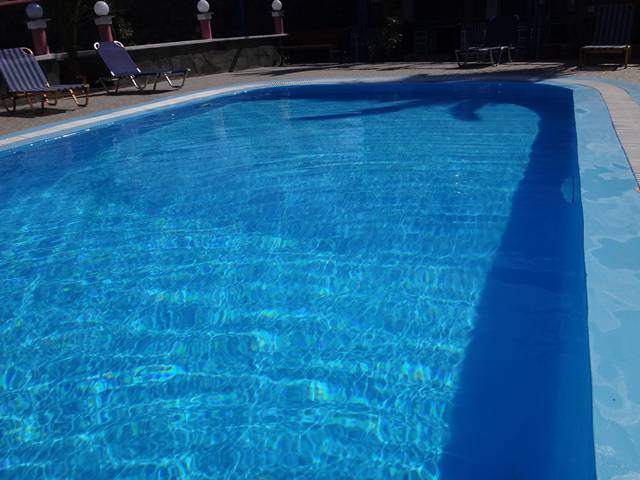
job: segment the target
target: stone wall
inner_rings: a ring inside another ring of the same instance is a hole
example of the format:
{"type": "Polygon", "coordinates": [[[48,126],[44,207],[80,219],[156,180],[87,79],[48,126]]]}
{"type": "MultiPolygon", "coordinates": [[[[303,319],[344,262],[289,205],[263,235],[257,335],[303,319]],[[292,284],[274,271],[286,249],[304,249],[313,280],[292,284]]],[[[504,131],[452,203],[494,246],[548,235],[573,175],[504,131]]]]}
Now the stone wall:
{"type": "MultiPolygon", "coordinates": [[[[204,40],[146,45],[127,46],[128,51],[141,70],[172,69],[191,69],[190,75],[203,75],[234,71],[257,67],[278,65],[281,61],[278,47],[287,35],[286,34],[204,40]]],[[[78,73],[92,84],[96,84],[97,79],[109,73],[94,50],[78,52],[78,73]]],[[[67,53],[56,53],[37,57],[38,61],[47,75],[50,83],[61,83],[61,71],[64,71],[68,58],[67,53]]]]}

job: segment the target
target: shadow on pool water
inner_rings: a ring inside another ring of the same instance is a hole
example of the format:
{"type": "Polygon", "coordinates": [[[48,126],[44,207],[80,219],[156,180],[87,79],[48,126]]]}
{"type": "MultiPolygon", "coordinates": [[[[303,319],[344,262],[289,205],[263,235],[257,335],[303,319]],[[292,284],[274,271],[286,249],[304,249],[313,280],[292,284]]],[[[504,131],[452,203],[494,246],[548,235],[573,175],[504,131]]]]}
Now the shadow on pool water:
{"type": "MultiPolygon", "coordinates": [[[[583,232],[573,95],[570,89],[547,85],[520,85],[520,96],[510,94],[503,100],[534,111],[539,117],[538,134],[532,146],[528,165],[513,197],[510,217],[477,305],[476,320],[464,357],[455,397],[446,414],[450,436],[439,463],[440,477],[445,480],[478,479],[496,480],[583,479],[595,478],[587,317],[587,306],[583,243],[583,232]],[[534,95],[528,98],[526,88],[545,90],[547,105],[534,95]]],[[[498,97],[456,95],[444,95],[439,99],[403,98],[404,102],[326,115],[298,117],[302,121],[334,120],[365,115],[382,115],[435,103],[452,104],[448,111],[454,118],[465,121],[479,121],[478,110],[498,97]]],[[[319,94],[308,88],[292,92],[295,97],[319,94]]],[[[500,85],[492,85],[488,91],[500,90],[500,85]]],[[[351,99],[360,98],[351,91],[351,99]]]]}
{"type": "Polygon", "coordinates": [[[556,88],[556,102],[562,103],[561,115],[552,116],[524,100],[523,105],[539,114],[539,133],[533,146],[528,166],[513,198],[512,211],[478,304],[476,324],[466,350],[455,398],[447,413],[451,435],[440,462],[442,479],[481,479],[502,480],[595,478],[587,323],[587,309],[582,230],[583,231],[572,92],[568,89],[556,88]],[[570,154],[563,158],[552,153],[559,144],[570,154]]]}

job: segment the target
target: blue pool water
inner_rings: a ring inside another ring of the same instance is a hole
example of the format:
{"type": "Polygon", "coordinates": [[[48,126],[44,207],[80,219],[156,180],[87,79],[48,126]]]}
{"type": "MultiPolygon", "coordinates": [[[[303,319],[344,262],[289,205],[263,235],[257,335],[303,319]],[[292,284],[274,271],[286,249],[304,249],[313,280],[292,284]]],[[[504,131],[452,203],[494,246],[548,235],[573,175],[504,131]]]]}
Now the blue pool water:
{"type": "Polygon", "coordinates": [[[8,478],[433,479],[590,479],[594,474],[582,221],[572,91],[547,85],[461,84],[310,85],[259,90],[157,113],[0,154],[0,475],[8,478]]]}

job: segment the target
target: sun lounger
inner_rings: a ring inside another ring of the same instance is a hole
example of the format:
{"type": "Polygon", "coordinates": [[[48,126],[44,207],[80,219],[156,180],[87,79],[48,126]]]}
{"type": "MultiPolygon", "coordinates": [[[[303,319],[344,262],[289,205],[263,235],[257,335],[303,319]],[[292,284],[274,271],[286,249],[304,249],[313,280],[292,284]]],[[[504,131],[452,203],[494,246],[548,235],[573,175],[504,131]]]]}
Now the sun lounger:
{"type": "Polygon", "coordinates": [[[44,110],[45,103],[55,105],[60,94],[69,94],[77,105],[83,107],[88,105],[89,85],[83,84],[50,85],[31,51],[26,48],[12,48],[0,50],[0,72],[4,85],[0,93],[0,98],[5,108],[11,112],[16,112],[16,103],[19,98],[25,98],[32,109],[35,109],[32,101],[34,97],[39,98],[41,104],[40,109],[44,110]],[[81,91],[84,95],[84,102],[80,103],[76,95],[76,91],[81,91]],[[12,102],[7,106],[7,99],[12,102]]]}
{"type": "Polygon", "coordinates": [[[505,60],[511,62],[517,30],[517,17],[513,16],[500,16],[493,19],[488,25],[484,41],[481,45],[462,45],[462,48],[455,51],[456,60],[460,68],[470,62],[487,63],[497,66],[505,60]]]}
{"type": "Polygon", "coordinates": [[[158,82],[161,77],[165,79],[171,88],[178,89],[184,86],[189,69],[179,70],[162,70],[144,71],[140,70],[124,47],[120,42],[98,42],[93,45],[95,49],[109,71],[111,76],[100,78],[100,82],[107,92],[111,92],[106,82],[115,82],[115,88],[112,93],[118,93],[121,79],[129,79],[137,90],[142,90],[146,88],[150,80],[153,81],[153,90],[155,90],[158,82]],[[172,76],[182,76],[182,81],[178,84],[174,84],[170,78],[172,76]]]}
{"type": "Polygon", "coordinates": [[[634,7],[632,3],[623,3],[621,4],[599,5],[596,16],[596,23],[593,40],[593,44],[584,46],[580,50],[578,62],[578,66],[582,67],[585,63],[589,55],[598,54],[622,54],[624,67],[627,68],[631,53],[631,47],[630,43],[631,37],[633,14],[634,7]]]}

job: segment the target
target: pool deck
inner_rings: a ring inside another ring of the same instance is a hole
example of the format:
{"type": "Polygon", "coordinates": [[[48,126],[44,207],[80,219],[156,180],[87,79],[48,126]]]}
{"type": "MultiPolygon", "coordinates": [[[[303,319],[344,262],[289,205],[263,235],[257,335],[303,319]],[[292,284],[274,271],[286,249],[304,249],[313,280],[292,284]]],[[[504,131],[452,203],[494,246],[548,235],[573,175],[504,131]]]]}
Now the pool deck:
{"type": "Polygon", "coordinates": [[[56,136],[71,128],[80,128],[169,105],[210,97],[215,92],[237,91],[248,85],[264,85],[317,80],[389,80],[412,81],[478,80],[556,82],[575,88],[576,101],[586,108],[576,109],[585,229],[585,251],[589,296],[589,327],[593,396],[595,448],[599,480],[640,480],[640,294],[640,194],[633,191],[640,183],[640,64],[617,70],[594,69],[577,71],[573,66],[560,63],[543,63],[515,63],[494,68],[460,69],[453,63],[404,63],[365,65],[306,65],[266,68],[191,78],[184,89],[177,91],[139,92],[125,91],[115,97],[96,92],[87,108],[77,108],[71,100],[65,100],[57,107],[51,107],[41,116],[24,109],[17,114],[0,113],[0,150],[33,141],[43,135],[56,136]]]}

